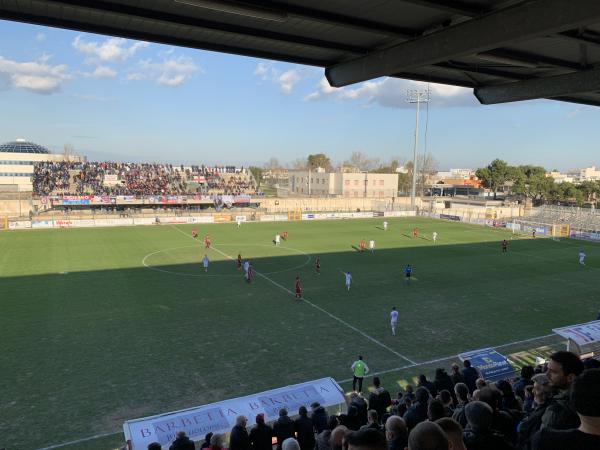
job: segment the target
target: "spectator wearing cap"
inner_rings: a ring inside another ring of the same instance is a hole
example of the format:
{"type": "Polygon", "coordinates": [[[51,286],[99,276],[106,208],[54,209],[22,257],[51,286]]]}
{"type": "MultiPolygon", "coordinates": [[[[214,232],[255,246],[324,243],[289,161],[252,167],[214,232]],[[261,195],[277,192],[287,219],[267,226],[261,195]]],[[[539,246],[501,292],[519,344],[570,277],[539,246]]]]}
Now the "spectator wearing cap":
{"type": "Polygon", "coordinates": [[[453,413],[452,418],[458,422],[464,429],[467,425],[467,421],[464,409],[468,402],[469,391],[467,385],[463,383],[457,383],[454,388],[455,393],[457,398],[457,405],[453,413]]]}
{"type": "Polygon", "coordinates": [[[313,424],[311,420],[308,416],[307,408],[303,406],[300,406],[299,411],[299,418],[294,421],[294,430],[295,430],[298,443],[300,446],[300,450],[313,450],[315,446],[315,438],[313,424]]]}
{"type": "Polygon", "coordinates": [[[486,403],[479,401],[472,401],[466,405],[465,410],[468,424],[464,432],[464,441],[468,450],[514,450],[514,447],[501,435],[492,430],[493,412],[492,408],[486,403]]]}
{"type": "Polygon", "coordinates": [[[194,450],[195,448],[194,442],[186,435],[185,431],[178,431],[176,434],[176,438],[173,442],[169,448],[169,450],[194,450]]]}
{"type": "Polygon", "coordinates": [[[279,417],[273,426],[274,434],[277,440],[277,450],[282,450],[282,444],[287,438],[294,437],[294,422],[289,418],[288,413],[286,409],[282,408],[279,412],[279,417]]]}
{"type": "Polygon", "coordinates": [[[272,443],[273,431],[271,427],[265,423],[264,414],[261,413],[256,415],[256,425],[251,429],[249,437],[252,446],[254,450],[272,450],[272,443]]]}
{"type": "Polygon", "coordinates": [[[229,450],[251,450],[250,439],[246,428],[247,420],[245,416],[241,415],[237,416],[235,425],[232,429],[230,433],[230,439],[229,450]]]}
{"type": "Polygon", "coordinates": [[[315,450],[330,450],[330,439],[332,430],[336,428],[340,424],[337,416],[333,415],[329,417],[326,429],[317,435],[316,440],[315,450]]]}
{"type": "Polygon", "coordinates": [[[445,433],[439,425],[433,422],[422,422],[413,429],[409,435],[408,442],[408,450],[448,450],[449,446],[448,440],[445,433]]]}
{"type": "Polygon", "coordinates": [[[583,372],[583,364],[578,356],[573,353],[565,351],[559,351],[552,354],[548,363],[547,375],[551,386],[555,389],[555,393],[542,418],[542,428],[551,428],[559,430],[566,429],[575,428],[579,426],[579,418],[569,402],[569,389],[575,378],[583,372]]]}
{"type": "Polygon", "coordinates": [[[463,429],[459,423],[454,420],[450,418],[446,417],[438,420],[435,423],[439,425],[445,433],[448,440],[448,450],[466,450],[463,438],[463,429]]]}
{"type": "Polygon", "coordinates": [[[317,434],[318,434],[327,429],[328,421],[328,416],[326,411],[324,407],[317,402],[315,402],[310,405],[311,407],[311,419],[315,430],[317,434]]]}
{"type": "Polygon", "coordinates": [[[531,388],[526,387],[526,399],[529,403],[529,397],[531,397],[531,402],[532,406],[527,415],[517,426],[518,437],[517,446],[520,450],[531,450],[531,440],[533,436],[541,427],[541,420],[544,413],[552,396],[552,389],[549,383],[548,377],[544,374],[537,374],[531,378],[534,384],[531,388]]]}
{"type": "Polygon", "coordinates": [[[589,369],[583,373],[572,382],[572,388],[570,394],[570,399],[580,419],[580,427],[567,430],[555,430],[546,428],[539,431],[533,438],[533,450],[600,450],[600,369],[589,369]]]}
{"type": "Polygon", "coordinates": [[[358,431],[350,432],[345,435],[344,440],[348,450],[388,450],[387,442],[385,436],[381,431],[370,428],[366,428],[358,431]]]}
{"type": "Polygon", "coordinates": [[[464,380],[464,382],[467,386],[469,388],[469,392],[472,393],[476,388],[476,381],[479,377],[479,373],[471,364],[470,360],[465,360],[463,363],[464,368],[462,372],[462,376],[464,380]]]}
{"type": "Polygon", "coordinates": [[[430,397],[429,391],[423,387],[418,387],[415,392],[416,399],[412,406],[407,410],[403,417],[404,421],[406,422],[409,432],[420,422],[427,420],[428,404],[430,397]]]}

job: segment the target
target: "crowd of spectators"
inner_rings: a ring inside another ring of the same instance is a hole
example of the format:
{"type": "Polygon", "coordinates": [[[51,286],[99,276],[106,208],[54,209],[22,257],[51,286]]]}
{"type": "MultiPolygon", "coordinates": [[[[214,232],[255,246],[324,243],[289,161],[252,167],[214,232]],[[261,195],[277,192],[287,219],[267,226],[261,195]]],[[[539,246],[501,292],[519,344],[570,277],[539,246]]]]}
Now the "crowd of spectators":
{"type": "MultiPolygon", "coordinates": [[[[600,450],[600,362],[593,360],[582,362],[577,355],[562,350],[551,355],[548,362],[535,368],[528,366],[523,367],[519,379],[489,382],[481,378],[477,370],[466,360],[463,368],[453,364],[451,376],[443,369],[437,369],[433,382],[421,375],[416,387],[408,386],[393,399],[376,376],[367,398],[356,392],[349,394],[347,410],[343,414],[328,416],[326,410],[316,402],[311,405],[311,413],[304,407],[299,408],[299,418],[291,419],[285,409],[279,410],[279,417],[272,425],[266,424],[263,413],[255,417],[256,424],[249,430],[246,417],[240,415],[230,434],[229,450],[273,450],[272,439],[276,438],[277,450],[545,450],[600,450]]],[[[209,433],[201,447],[216,450],[223,449],[223,435],[209,433]]],[[[171,446],[171,450],[194,449],[194,444],[182,433],[171,446]]]]}
{"type": "Polygon", "coordinates": [[[35,195],[131,195],[135,196],[205,194],[226,195],[238,195],[256,192],[256,186],[253,178],[248,172],[228,166],[220,167],[192,166],[188,167],[163,164],[96,162],[66,162],[43,162],[34,164],[33,189],[35,195]]]}

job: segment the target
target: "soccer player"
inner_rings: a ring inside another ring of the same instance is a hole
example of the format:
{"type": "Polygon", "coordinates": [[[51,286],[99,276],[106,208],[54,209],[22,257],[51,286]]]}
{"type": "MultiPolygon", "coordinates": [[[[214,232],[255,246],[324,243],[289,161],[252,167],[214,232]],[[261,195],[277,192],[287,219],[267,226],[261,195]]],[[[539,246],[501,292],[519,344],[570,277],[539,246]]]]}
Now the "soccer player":
{"type": "Polygon", "coordinates": [[[390,323],[393,337],[394,336],[396,336],[396,331],[398,316],[398,312],[395,306],[391,308],[393,309],[390,313],[390,323]]]}
{"type": "Polygon", "coordinates": [[[276,246],[280,245],[280,240],[281,238],[279,233],[278,232],[275,236],[275,240],[274,241],[276,246]]]}
{"type": "Polygon", "coordinates": [[[366,243],[364,239],[362,239],[359,244],[359,248],[361,252],[365,252],[364,251],[366,247],[366,243]]]}
{"type": "Polygon", "coordinates": [[[369,249],[373,254],[375,246],[375,242],[374,240],[370,240],[369,243],[369,249]]]}
{"type": "Polygon", "coordinates": [[[191,234],[194,239],[196,239],[198,235],[197,231],[194,227],[194,230],[193,228],[191,234]]]}
{"type": "Polygon", "coordinates": [[[413,228],[413,238],[417,238],[418,237],[418,233],[419,231],[417,227],[413,228]]]}
{"type": "Polygon", "coordinates": [[[238,254],[237,259],[237,269],[238,271],[241,270],[242,264],[242,259],[241,254],[238,254]]]}
{"type": "Polygon", "coordinates": [[[434,243],[436,243],[438,234],[436,234],[438,233],[434,231],[432,234],[432,239],[434,243]]]}
{"type": "Polygon", "coordinates": [[[410,283],[412,272],[412,268],[409,263],[407,265],[404,270],[406,282],[407,285],[411,284],[410,283]]]}
{"type": "Polygon", "coordinates": [[[383,227],[384,231],[387,231],[388,226],[388,222],[386,221],[383,222],[383,227]]]}
{"type": "Polygon", "coordinates": [[[248,273],[250,265],[249,260],[245,261],[243,266],[244,270],[244,275],[247,280],[248,278],[248,273]]]}
{"type": "Polygon", "coordinates": [[[351,284],[352,280],[352,276],[350,272],[344,272],[345,278],[345,285],[348,292],[350,289],[351,284]]]}
{"type": "Polygon", "coordinates": [[[205,253],[203,260],[203,266],[205,270],[205,272],[208,272],[209,259],[207,255],[205,253]]]}
{"type": "Polygon", "coordinates": [[[239,229],[241,226],[241,218],[236,218],[237,228],[239,229]]]}
{"type": "Polygon", "coordinates": [[[532,238],[535,239],[536,237],[536,231],[535,227],[532,231],[532,238]]]}
{"type": "Polygon", "coordinates": [[[501,244],[502,249],[502,253],[507,253],[508,243],[506,239],[504,239],[501,244]]]}
{"type": "Polygon", "coordinates": [[[300,299],[302,296],[302,291],[300,278],[301,277],[297,276],[295,282],[295,298],[300,299]]]}
{"type": "Polygon", "coordinates": [[[358,360],[351,365],[351,369],[353,373],[353,389],[355,392],[358,383],[358,392],[360,393],[362,390],[362,384],[364,376],[369,372],[369,368],[363,360],[362,355],[358,355],[358,360]]]}
{"type": "Polygon", "coordinates": [[[286,231],[285,230],[282,234],[282,238],[287,241],[288,236],[288,232],[286,231]]]}
{"type": "Polygon", "coordinates": [[[579,264],[581,265],[585,265],[585,260],[584,262],[586,255],[585,253],[582,249],[579,253],[579,264]]]}
{"type": "Polygon", "coordinates": [[[317,274],[320,275],[321,272],[319,271],[321,270],[320,257],[317,257],[316,260],[315,265],[315,269],[317,274]]]}
{"type": "Polygon", "coordinates": [[[250,262],[248,266],[247,277],[247,282],[250,283],[252,282],[254,275],[254,273],[253,268],[251,263],[250,262]]]}
{"type": "Polygon", "coordinates": [[[204,238],[204,243],[206,249],[210,248],[210,239],[208,234],[206,234],[204,238]]]}

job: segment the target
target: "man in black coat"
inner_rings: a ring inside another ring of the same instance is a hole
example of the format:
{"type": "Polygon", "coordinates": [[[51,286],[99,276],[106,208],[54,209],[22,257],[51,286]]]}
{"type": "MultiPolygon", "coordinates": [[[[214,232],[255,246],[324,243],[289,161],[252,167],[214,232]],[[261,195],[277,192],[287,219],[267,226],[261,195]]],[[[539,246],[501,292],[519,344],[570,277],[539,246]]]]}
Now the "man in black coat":
{"type": "Polygon", "coordinates": [[[313,450],[315,446],[315,437],[312,420],[308,416],[307,408],[302,405],[299,409],[299,418],[294,421],[294,428],[297,435],[297,440],[301,450],[313,450]]]}
{"type": "Polygon", "coordinates": [[[471,362],[469,360],[465,360],[463,363],[464,368],[462,372],[462,375],[465,383],[469,389],[469,392],[472,393],[476,388],[476,381],[479,377],[479,373],[475,368],[471,366],[471,362]]]}
{"type": "Polygon", "coordinates": [[[264,416],[265,415],[261,413],[256,416],[256,425],[252,429],[249,436],[250,442],[254,450],[272,450],[272,444],[273,430],[269,425],[265,424],[264,416]]]}
{"type": "Polygon", "coordinates": [[[281,409],[279,412],[279,418],[274,424],[273,428],[275,437],[277,438],[277,450],[282,450],[282,444],[285,439],[289,438],[294,437],[294,422],[289,417],[286,409],[281,409]]]}
{"type": "Polygon", "coordinates": [[[311,413],[311,419],[313,423],[313,426],[317,434],[321,434],[320,433],[328,428],[328,416],[326,411],[324,407],[317,402],[311,404],[312,415],[311,413]]]}
{"type": "Polygon", "coordinates": [[[176,433],[176,438],[168,449],[172,450],[194,450],[195,446],[193,441],[189,439],[184,431],[180,431],[176,433]]]}
{"type": "Polygon", "coordinates": [[[230,439],[229,450],[251,450],[250,438],[246,429],[247,419],[245,416],[241,415],[236,418],[236,425],[232,429],[230,435],[230,439]]]}
{"type": "Polygon", "coordinates": [[[473,401],[466,405],[465,410],[468,423],[464,433],[464,442],[468,450],[514,450],[514,447],[499,434],[492,430],[493,412],[492,408],[487,404],[480,401],[473,401]]]}
{"type": "Polygon", "coordinates": [[[403,417],[409,432],[420,422],[427,420],[428,405],[430,394],[426,388],[422,387],[418,387],[415,392],[416,400],[410,408],[406,412],[403,417]]]}

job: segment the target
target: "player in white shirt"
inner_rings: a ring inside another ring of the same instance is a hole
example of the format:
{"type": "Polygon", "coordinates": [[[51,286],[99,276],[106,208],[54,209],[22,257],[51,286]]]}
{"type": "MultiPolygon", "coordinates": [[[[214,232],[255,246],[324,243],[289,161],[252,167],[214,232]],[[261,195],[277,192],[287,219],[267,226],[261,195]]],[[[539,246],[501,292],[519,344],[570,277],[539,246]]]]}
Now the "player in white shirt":
{"type": "Polygon", "coordinates": [[[349,273],[351,272],[344,272],[345,278],[345,285],[347,290],[349,291],[352,280],[352,275],[349,273]]]}
{"type": "Polygon", "coordinates": [[[388,223],[389,222],[385,221],[383,223],[383,227],[384,231],[387,231],[388,223]]]}
{"type": "Polygon", "coordinates": [[[205,272],[208,272],[209,259],[207,255],[205,253],[203,260],[203,266],[205,270],[205,272]]]}
{"type": "Polygon", "coordinates": [[[584,265],[585,265],[585,262],[584,262],[586,255],[584,251],[582,249],[579,253],[579,264],[584,265]]]}
{"type": "Polygon", "coordinates": [[[280,243],[280,235],[278,234],[276,234],[275,239],[275,244],[277,247],[280,243]]]}
{"type": "Polygon", "coordinates": [[[390,313],[390,317],[391,323],[390,321],[392,331],[392,335],[395,336],[396,334],[396,330],[398,318],[398,312],[396,309],[396,307],[392,307],[392,311],[390,313]]]}
{"type": "Polygon", "coordinates": [[[248,260],[246,261],[245,261],[243,265],[244,273],[246,275],[244,275],[247,280],[248,276],[248,272],[250,264],[248,260]]]}
{"type": "Polygon", "coordinates": [[[240,228],[242,220],[241,222],[241,218],[237,218],[236,220],[237,224],[237,227],[240,228]]]}
{"type": "Polygon", "coordinates": [[[433,232],[432,237],[433,242],[436,243],[438,234],[436,233],[438,232],[433,232]]]}
{"type": "Polygon", "coordinates": [[[374,240],[370,240],[369,243],[369,249],[373,254],[375,246],[375,242],[374,240]]]}

